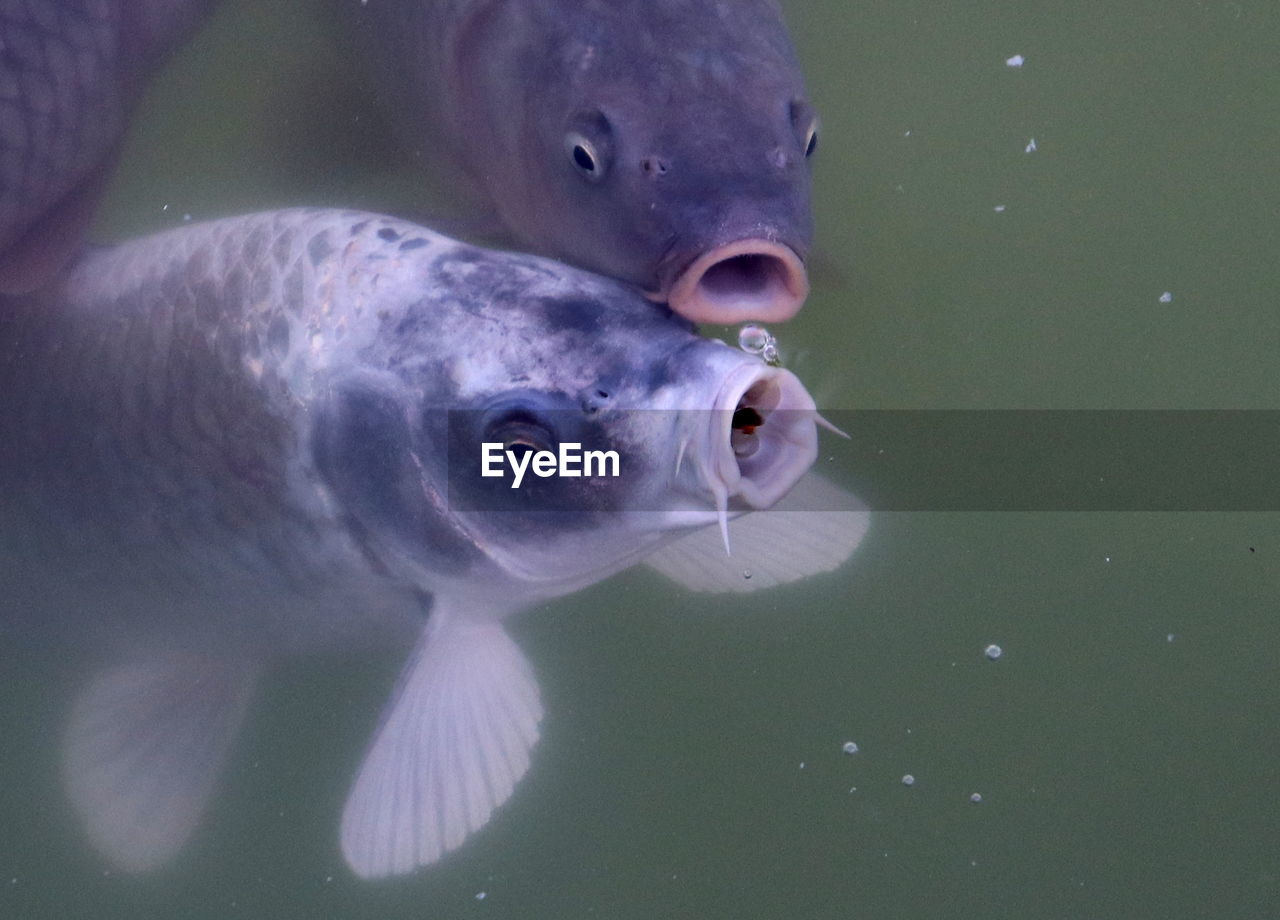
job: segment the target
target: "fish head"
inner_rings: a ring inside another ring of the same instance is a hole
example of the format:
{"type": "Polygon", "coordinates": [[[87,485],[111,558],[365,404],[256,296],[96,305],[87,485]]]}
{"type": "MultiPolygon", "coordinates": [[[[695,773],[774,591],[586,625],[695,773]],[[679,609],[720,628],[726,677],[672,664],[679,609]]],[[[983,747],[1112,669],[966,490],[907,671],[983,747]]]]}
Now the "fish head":
{"type": "Polygon", "coordinates": [[[431,589],[445,581],[499,604],[562,595],[608,576],[690,529],[715,524],[735,512],[767,507],[789,490],[817,456],[814,402],[795,376],[723,343],[698,337],[688,322],[623,284],[537,258],[459,247],[434,260],[429,293],[382,320],[381,330],[332,373],[313,434],[318,467],[356,535],[378,559],[403,562],[431,589]],[[560,460],[566,450],[581,457],[578,476],[562,466],[544,476],[535,465],[539,456],[560,460]],[[599,453],[594,467],[585,459],[588,451],[599,453]]]}
{"type": "Polygon", "coordinates": [[[805,260],[812,236],[809,161],[817,146],[817,120],[782,22],[770,3],[585,3],[572,28],[561,28],[552,44],[520,64],[525,76],[514,170],[503,180],[501,166],[491,170],[493,196],[522,241],[551,255],[629,282],[695,323],[782,322],[797,313],[809,291],[805,260]]]}

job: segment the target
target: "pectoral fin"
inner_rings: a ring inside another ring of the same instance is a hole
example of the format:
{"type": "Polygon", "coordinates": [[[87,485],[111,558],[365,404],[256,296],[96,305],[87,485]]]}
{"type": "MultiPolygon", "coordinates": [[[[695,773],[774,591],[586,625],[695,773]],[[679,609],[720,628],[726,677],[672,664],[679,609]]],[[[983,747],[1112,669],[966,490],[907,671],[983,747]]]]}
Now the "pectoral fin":
{"type": "Polygon", "coordinates": [[[530,665],[497,621],[462,619],[437,609],[405,668],[347,799],[342,819],[341,842],[346,861],[358,875],[368,878],[403,873],[434,862],[486,823],[494,809],[505,801],[528,768],[542,713],[539,691],[530,665]]]}
{"type": "Polygon", "coordinates": [[[720,533],[709,527],[694,532],[654,552],[646,561],[654,569],[688,589],[701,592],[747,592],[778,585],[836,569],[851,556],[867,532],[871,514],[852,495],[817,474],[809,473],[773,508],[736,517],[728,525],[732,556],[726,556],[720,533]]]}
{"type": "Polygon", "coordinates": [[[91,842],[110,863],[125,871],[140,872],[156,868],[176,854],[197,826],[248,705],[256,670],[247,665],[168,652],[153,659],[117,665],[98,673],[76,699],[65,738],[62,774],[70,800],[84,822],[91,842]]]}

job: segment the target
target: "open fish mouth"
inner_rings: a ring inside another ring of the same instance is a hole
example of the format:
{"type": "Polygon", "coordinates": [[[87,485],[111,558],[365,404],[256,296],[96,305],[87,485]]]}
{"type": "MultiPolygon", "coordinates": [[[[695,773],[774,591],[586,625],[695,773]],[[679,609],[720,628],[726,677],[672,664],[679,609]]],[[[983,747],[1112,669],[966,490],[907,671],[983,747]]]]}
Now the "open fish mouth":
{"type": "Polygon", "coordinates": [[[808,470],[817,456],[817,412],[813,399],[795,375],[783,369],[753,363],[740,365],[728,374],[719,391],[703,432],[704,441],[694,453],[698,477],[702,486],[710,492],[727,548],[730,552],[727,524],[730,499],[754,509],[768,508],[785,495],[808,470]]]}
{"type": "Polygon", "coordinates": [[[809,283],[803,261],[792,248],[784,244],[760,238],[733,241],[703,253],[677,276],[664,297],[673,311],[694,322],[732,324],[750,320],[762,322],[778,322],[788,320],[799,311],[809,293],[809,283]]]}

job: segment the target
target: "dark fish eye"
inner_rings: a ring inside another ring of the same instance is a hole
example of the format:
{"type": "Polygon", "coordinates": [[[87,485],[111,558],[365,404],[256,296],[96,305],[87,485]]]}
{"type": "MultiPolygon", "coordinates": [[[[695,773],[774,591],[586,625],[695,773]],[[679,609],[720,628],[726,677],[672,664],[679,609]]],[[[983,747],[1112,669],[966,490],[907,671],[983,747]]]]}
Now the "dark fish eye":
{"type": "Polygon", "coordinates": [[[504,450],[508,450],[519,457],[530,452],[545,451],[555,451],[556,440],[550,429],[536,418],[532,412],[517,410],[502,415],[487,425],[484,438],[485,442],[501,442],[504,450]]]}
{"type": "Polygon", "coordinates": [[[812,156],[816,150],[818,139],[818,123],[816,119],[810,125],[807,132],[805,143],[805,157],[808,158],[812,156]]]}
{"type": "Polygon", "coordinates": [[[566,136],[566,148],[573,163],[580,173],[589,179],[598,180],[604,175],[604,165],[593,143],[580,133],[572,132],[566,136]]]}

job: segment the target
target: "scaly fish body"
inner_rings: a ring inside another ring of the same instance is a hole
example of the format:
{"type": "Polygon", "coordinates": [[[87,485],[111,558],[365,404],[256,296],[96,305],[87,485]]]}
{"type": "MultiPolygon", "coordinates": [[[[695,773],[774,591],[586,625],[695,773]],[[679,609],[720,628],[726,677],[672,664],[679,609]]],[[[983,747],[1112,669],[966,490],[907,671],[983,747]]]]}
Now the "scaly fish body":
{"type": "Polygon", "coordinates": [[[111,0],[7,0],[0,4],[0,293],[33,290],[51,279],[75,250],[113,161],[128,115],[146,79],[169,50],[182,40],[214,0],[139,0],[130,4],[111,0]]]}
{"type": "MultiPolygon", "coordinates": [[[[27,641],[66,626],[101,652],[104,664],[82,692],[66,736],[66,785],[98,848],[122,868],[145,869],[167,860],[194,829],[261,663],[277,655],[374,643],[415,648],[352,791],[343,820],[343,849],[357,873],[380,876],[430,863],[483,824],[526,769],[541,710],[531,670],[499,624],[512,613],[599,580],[735,508],[764,508],[782,496],[811,464],[816,450],[813,403],[793,375],[694,334],[686,322],[619,283],[534,257],[483,251],[390,218],[352,212],[292,210],[191,226],[85,257],[61,286],[0,304],[0,626],[27,641]],[[478,475],[481,443],[548,449],[572,439],[618,450],[626,476],[539,480],[523,491],[478,475]]],[[[817,542],[836,547],[827,568],[846,557],[860,533],[817,542]]]]}

